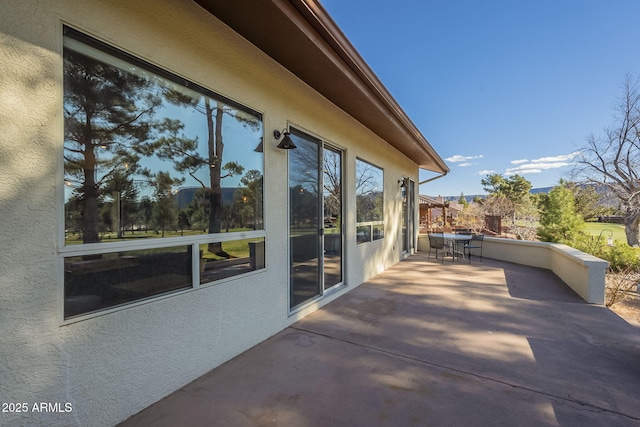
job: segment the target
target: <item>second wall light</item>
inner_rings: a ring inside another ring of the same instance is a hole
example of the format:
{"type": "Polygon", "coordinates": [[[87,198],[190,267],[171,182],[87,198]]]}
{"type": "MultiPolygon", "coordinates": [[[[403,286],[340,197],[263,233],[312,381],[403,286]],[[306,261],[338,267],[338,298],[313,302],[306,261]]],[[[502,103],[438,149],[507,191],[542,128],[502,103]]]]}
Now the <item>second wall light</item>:
{"type": "Polygon", "coordinates": [[[285,129],[281,131],[275,130],[273,134],[276,140],[279,140],[281,136],[283,136],[282,140],[277,146],[277,148],[284,149],[294,149],[298,147],[295,145],[290,137],[290,133],[285,129]]]}

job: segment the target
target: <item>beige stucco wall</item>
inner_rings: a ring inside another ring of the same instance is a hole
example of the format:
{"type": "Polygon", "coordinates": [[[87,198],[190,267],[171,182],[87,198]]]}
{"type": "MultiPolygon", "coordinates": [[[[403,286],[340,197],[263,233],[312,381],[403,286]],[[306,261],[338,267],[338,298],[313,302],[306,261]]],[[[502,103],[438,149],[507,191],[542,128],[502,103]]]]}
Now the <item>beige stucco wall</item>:
{"type": "Polygon", "coordinates": [[[496,238],[485,238],[483,250],[484,255],[491,258],[548,269],[552,271],[588,303],[597,304],[604,304],[605,290],[605,274],[609,263],[598,258],[562,244],[542,242],[524,241],[496,238]]]}
{"type": "MultiPolygon", "coordinates": [[[[605,304],[605,278],[608,262],[565,245],[553,243],[485,237],[483,244],[483,257],[494,259],[551,270],[572,289],[588,303],[597,304],[605,304]]],[[[428,235],[419,235],[417,250],[422,251],[429,251],[428,235]]]]}
{"type": "Polygon", "coordinates": [[[606,273],[608,266],[608,262],[565,245],[559,244],[549,244],[553,252],[550,269],[564,281],[579,295],[586,301],[593,304],[604,304],[606,287],[605,283],[606,273]]]}
{"type": "Polygon", "coordinates": [[[0,207],[2,246],[0,257],[0,394],[3,402],[72,404],[72,413],[0,414],[0,425],[111,426],[278,331],[399,260],[401,244],[399,224],[400,196],[397,181],[403,174],[417,180],[417,166],[192,2],[179,0],[59,1],[24,0],[3,2],[0,20],[0,207]],[[169,297],[66,325],[62,321],[62,262],[58,251],[62,238],[62,159],[63,137],[62,98],[62,28],[63,22],[263,113],[265,134],[265,205],[267,269],[250,276],[169,297]],[[288,312],[287,216],[282,214],[287,202],[287,152],[275,148],[272,131],[293,124],[345,149],[345,220],[346,288],[290,316],[288,312]],[[368,244],[355,245],[354,165],[357,156],[385,168],[386,239],[368,244]]]}

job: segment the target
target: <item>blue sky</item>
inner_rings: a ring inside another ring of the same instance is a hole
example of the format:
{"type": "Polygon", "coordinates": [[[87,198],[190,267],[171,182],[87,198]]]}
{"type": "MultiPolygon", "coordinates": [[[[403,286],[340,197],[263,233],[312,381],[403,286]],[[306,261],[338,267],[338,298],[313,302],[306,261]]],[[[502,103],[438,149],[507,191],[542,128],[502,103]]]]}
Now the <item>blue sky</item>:
{"type": "MultiPolygon", "coordinates": [[[[420,194],[435,195],[484,194],[480,180],[489,173],[520,174],[532,183],[534,188],[552,186],[569,173],[573,158],[590,133],[597,135],[613,123],[615,106],[626,74],[640,75],[640,0],[378,0],[321,0],[322,4],[394,97],[451,169],[450,175],[421,186],[420,194]]],[[[421,181],[435,175],[424,172],[421,181]]]]}

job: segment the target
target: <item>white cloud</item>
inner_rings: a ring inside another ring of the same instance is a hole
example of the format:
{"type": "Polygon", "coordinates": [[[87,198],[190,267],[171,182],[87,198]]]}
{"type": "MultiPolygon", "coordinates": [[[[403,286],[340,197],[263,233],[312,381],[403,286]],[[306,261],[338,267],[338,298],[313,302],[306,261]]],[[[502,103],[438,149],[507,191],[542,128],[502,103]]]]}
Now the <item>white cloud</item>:
{"type": "Polygon", "coordinates": [[[470,160],[481,158],[483,158],[483,155],[469,156],[463,156],[457,154],[445,159],[447,161],[454,163],[464,162],[468,162],[470,160]]]}
{"type": "Polygon", "coordinates": [[[491,170],[482,170],[477,172],[478,175],[483,175],[481,176],[493,174],[497,171],[491,170]]]}
{"type": "Polygon", "coordinates": [[[533,160],[531,162],[538,163],[561,162],[564,162],[569,161],[576,157],[576,156],[581,153],[577,151],[569,154],[549,157],[545,157],[533,160]]]}
{"type": "Polygon", "coordinates": [[[513,175],[517,174],[521,175],[530,174],[539,174],[546,170],[561,168],[571,165],[571,160],[577,156],[579,152],[568,153],[570,154],[546,157],[530,160],[514,160],[510,162],[519,166],[505,169],[505,175],[513,175]]]}
{"type": "Polygon", "coordinates": [[[534,170],[545,170],[554,169],[570,165],[570,163],[564,162],[556,162],[554,163],[533,163],[523,164],[513,168],[509,168],[504,172],[510,173],[510,172],[514,173],[518,173],[523,172],[534,170]]]}
{"type": "Polygon", "coordinates": [[[461,163],[457,166],[462,167],[466,167],[474,165],[476,165],[479,163],[464,162],[466,163],[461,163]]]}
{"type": "Polygon", "coordinates": [[[517,175],[538,174],[544,172],[540,169],[530,168],[519,170],[517,169],[519,168],[513,168],[505,171],[505,175],[508,176],[517,175]]]}

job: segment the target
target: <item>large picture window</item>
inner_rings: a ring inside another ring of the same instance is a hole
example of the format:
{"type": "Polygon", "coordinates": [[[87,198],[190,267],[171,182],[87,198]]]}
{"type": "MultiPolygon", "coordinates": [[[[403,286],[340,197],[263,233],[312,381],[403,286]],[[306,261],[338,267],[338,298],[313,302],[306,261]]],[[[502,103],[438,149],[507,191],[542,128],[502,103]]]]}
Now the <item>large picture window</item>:
{"type": "Polygon", "coordinates": [[[363,243],[384,238],[384,230],[383,203],[384,197],[383,184],[384,182],[382,169],[372,164],[360,159],[356,159],[356,228],[357,243],[363,243]]]}
{"type": "MultiPolygon", "coordinates": [[[[216,274],[199,275],[196,262],[191,262],[192,253],[200,256],[200,264],[228,260],[236,256],[224,246],[249,255],[249,240],[254,239],[263,246],[263,126],[261,114],[213,92],[69,28],[64,28],[64,248],[61,253],[74,253],[65,258],[65,274],[82,270],[72,264],[83,261],[86,269],[117,277],[117,265],[125,264],[119,257],[111,264],[107,255],[115,246],[123,250],[133,244],[150,248],[167,246],[165,240],[180,239],[180,244],[189,241],[189,258],[184,258],[185,265],[191,265],[189,283],[200,284],[207,277],[215,278],[232,276],[231,270],[224,272],[210,264],[203,272],[216,270],[216,274]],[[225,233],[242,233],[235,246],[225,233]],[[104,244],[108,250],[96,252],[96,245],[104,244]]],[[[245,264],[258,268],[264,268],[264,259],[245,264]]],[[[184,286],[184,280],[180,279],[171,289],[184,286]]],[[[82,294],[82,289],[74,289],[74,297],[82,294]]],[[[150,293],[139,291],[140,297],[147,297],[150,293]]],[[[234,268],[241,273],[247,269],[234,268]]]]}

